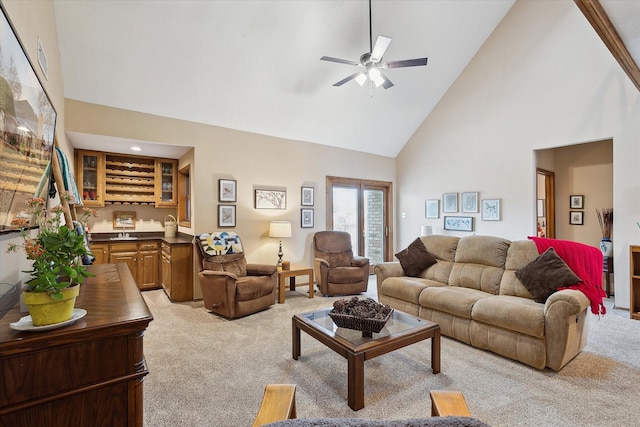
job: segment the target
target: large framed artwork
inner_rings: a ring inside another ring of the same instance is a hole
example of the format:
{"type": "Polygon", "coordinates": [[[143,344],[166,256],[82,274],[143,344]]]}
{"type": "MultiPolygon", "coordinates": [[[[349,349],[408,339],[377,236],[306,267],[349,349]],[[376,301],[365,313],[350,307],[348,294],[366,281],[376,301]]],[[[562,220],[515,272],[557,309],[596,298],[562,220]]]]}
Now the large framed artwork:
{"type": "Polygon", "coordinates": [[[275,209],[286,210],[286,190],[281,190],[255,189],[255,209],[275,209]]]}
{"type": "Polygon", "coordinates": [[[1,11],[0,24],[0,165],[0,234],[17,231],[10,223],[17,218],[32,219],[26,212],[25,200],[34,197],[46,197],[50,175],[45,173],[53,152],[56,112],[18,38],[6,14],[4,7],[0,7],[1,11]]]}

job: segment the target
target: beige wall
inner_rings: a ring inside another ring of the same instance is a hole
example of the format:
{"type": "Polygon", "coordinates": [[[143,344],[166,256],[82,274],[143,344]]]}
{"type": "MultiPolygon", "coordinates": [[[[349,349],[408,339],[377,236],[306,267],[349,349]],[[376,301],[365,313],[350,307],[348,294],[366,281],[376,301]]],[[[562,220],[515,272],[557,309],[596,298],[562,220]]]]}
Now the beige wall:
{"type": "MultiPolygon", "coordinates": [[[[56,135],[57,143],[68,156],[72,151],[67,142],[64,132],[64,123],[65,119],[64,108],[63,85],[59,57],[57,32],[54,20],[53,6],[50,1],[35,1],[3,0],[3,5],[12,24],[35,70],[57,113],[56,135]],[[37,40],[38,36],[46,54],[48,63],[48,79],[45,79],[37,63],[37,40]]],[[[21,270],[29,270],[31,266],[22,252],[7,254],[6,250],[10,242],[20,244],[21,240],[15,232],[10,234],[0,235],[0,282],[14,283],[27,277],[21,270]]]]}
{"type": "MultiPolygon", "coordinates": [[[[440,198],[444,192],[480,191],[480,198],[502,198],[502,222],[478,221],[475,233],[501,236],[511,239],[523,239],[535,233],[536,218],[535,193],[535,150],[609,139],[613,139],[613,205],[615,213],[614,253],[616,277],[616,306],[629,307],[628,281],[625,272],[629,271],[628,245],[640,243],[640,232],[635,224],[640,218],[640,170],[637,166],[640,152],[640,95],[573,2],[568,1],[517,1],[431,114],[419,128],[397,158],[397,212],[407,212],[407,219],[398,219],[397,230],[399,246],[407,245],[415,236],[420,224],[434,225],[434,232],[442,232],[442,220],[424,220],[424,199],[440,198]]],[[[586,199],[590,212],[595,207],[586,199]]],[[[567,222],[560,216],[558,222],[567,222]]]]}
{"type": "Polygon", "coordinates": [[[180,167],[191,163],[193,216],[191,229],[180,228],[180,232],[199,233],[217,230],[218,180],[222,178],[237,180],[236,231],[241,236],[250,262],[272,263],[277,261],[277,240],[268,237],[268,221],[273,220],[290,220],[293,227],[293,238],[283,240],[284,257],[294,264],[312,265],[311,240],[314,232],[325,229],[325,176],[332,175],[395,182],[395,161],[391,158],[298,141],[289,140],[118,109],[68,99],[65,104],[67,115],[66,128],[70,131],[81,132],[194,147],[193,153],[182,157],[180,167]],[[254,209],[254,189],[262,186],[287,188],[287,210],[254,209]],[[302,185],[315,187],[315,228],[300,228],[300,195],[302,185]]]}

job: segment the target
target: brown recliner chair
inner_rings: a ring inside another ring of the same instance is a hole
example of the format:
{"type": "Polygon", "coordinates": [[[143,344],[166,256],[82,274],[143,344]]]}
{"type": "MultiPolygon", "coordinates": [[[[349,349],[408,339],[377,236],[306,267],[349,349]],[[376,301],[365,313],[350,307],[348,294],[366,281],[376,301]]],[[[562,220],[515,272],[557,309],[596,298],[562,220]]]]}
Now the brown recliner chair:
{"type": "Polygon", "coordinates": [[[200,235],[195,237],[200,268],[199,279],[205,307],[214,313],[229,319],[242,317],[268,308],[275,303],[277,288],[277,274],[275,265],[253,264],[247,264],[240,239],[236,233],[226,231],[200,235]]]}
{"type": "Polygon", "coordinates": [[[353,255],[350,236],[348,232],[332,231],[315,232],[314,239],[314,273],[321,293],[328,296],[356,294],[367,291],[369,275],[369,259],[353,255]]]}

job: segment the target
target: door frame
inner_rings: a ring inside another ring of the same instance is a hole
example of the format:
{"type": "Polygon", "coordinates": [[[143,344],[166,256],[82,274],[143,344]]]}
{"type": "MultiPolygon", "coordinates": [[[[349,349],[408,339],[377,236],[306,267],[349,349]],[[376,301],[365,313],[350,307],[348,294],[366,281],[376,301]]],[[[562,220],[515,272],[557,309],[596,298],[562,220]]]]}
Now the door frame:
{"type": "Polygon", "coordinates": [[[546,238],[555,238],[556,233],[555,220],[555,173],[541,168],[536,168],[536,200],[537,198],[537,176],[540,175],[544,176],[544,185],[545,199],[544,208],[545,212],[547,233],[546,234],[546,238]]]}
{"type": "MultiPolygon", "coordinates": [[[[332,195],[334,186],[343,187],[357,188],[360,196],[358,199],[358,222],[360,227],[364,222],[363,195],[363,190],[367,189],[376,190],[382,190],[385,195],[383,214],[383,221],[385,225],[385,232],[383,236],[383,244],[384,248],[383,255],[384,261],[391,261],[394,255],[392,245],[393,228],[392,205],[393,196],[392,189],[392,182],[332,176],[326,176],[326,226],[327,230],[333,230],[333,202],[332,195]]],[[[358,229],[358,240],[359,256],[363,256],[364,252],[364,230],[358,229]]]]}

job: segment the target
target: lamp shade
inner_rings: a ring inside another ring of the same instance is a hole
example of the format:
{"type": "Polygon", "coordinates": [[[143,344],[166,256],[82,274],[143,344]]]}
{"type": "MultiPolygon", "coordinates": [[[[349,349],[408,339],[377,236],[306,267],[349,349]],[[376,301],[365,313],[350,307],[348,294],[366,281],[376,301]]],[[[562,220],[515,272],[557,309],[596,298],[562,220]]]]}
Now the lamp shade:
{"type": "Polygon", "coordinates": [[[433,234],[432,227],[433,226],[423,226],[425,225],[421,226],[421,236],[426,236],[431,235],[433,234]]]}
{"type": "Polygon", "coordinates": [[[269,231],[269,237],[284,238],[292,236],[291,221],[271,221],[269,231]]]}

